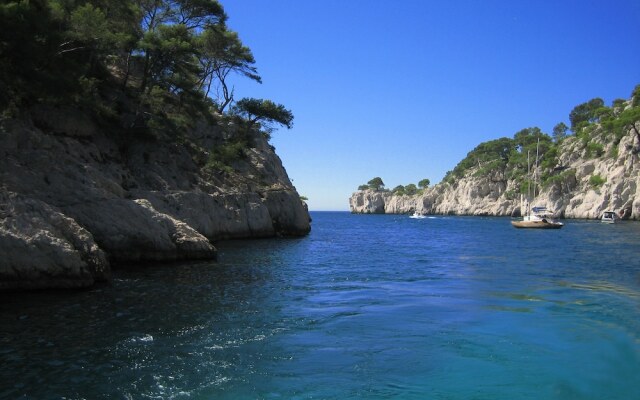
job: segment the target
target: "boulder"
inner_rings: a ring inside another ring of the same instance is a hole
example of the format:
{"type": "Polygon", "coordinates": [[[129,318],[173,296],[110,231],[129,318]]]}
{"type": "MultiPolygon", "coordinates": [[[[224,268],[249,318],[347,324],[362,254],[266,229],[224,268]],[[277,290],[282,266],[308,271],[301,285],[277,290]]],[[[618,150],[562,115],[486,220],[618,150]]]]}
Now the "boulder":
{"type": "Polygon", "coordinates": [[[0,290],[15,289],[68,288],[91,286],[98,281],[107,280],[110,276],[110,265],[104,252],[98,247],[91,233],[82,227],[72,219],[59,210],[41,201],[3,190],[0,194],[0,290]]]}

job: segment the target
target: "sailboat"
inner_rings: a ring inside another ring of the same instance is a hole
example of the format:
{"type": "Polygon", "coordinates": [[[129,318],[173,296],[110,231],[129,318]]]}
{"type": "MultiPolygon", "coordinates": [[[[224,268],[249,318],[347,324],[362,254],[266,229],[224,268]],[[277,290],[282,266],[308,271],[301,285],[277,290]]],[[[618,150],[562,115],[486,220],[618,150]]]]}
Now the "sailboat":
{"type": "MultiPolygon", "coordinates": [[[[521,193],[521,204],[520,208],[522,216],[522,220],[512,220],[511,224],[516,228],[553,229],[559,229],[565,225],[555,219],[553,211],[547,209],[546,207],[538,206],[531,207],[529,201],[524,202],[524,197],[521,193]]],[[[539,154],[538,152],[539,144],[539,137],[536,152],[536,171],[539,154]]],[[[536,175],[534,172],[534,185],[533,189],[535,198],[536,175]]],[[[529,168],[529,153],[527,158],[528,170],[529,168]]]]}
{"type": "Polygon", "coordinates": [[[517,228],[526,228],[549,229],[561,229],[564,225],[562,223],[554,219],[552,211],[539,206],[530,209],[527,214],[523,216],[522,220],[511,221],[512,225],[517,228]]]}

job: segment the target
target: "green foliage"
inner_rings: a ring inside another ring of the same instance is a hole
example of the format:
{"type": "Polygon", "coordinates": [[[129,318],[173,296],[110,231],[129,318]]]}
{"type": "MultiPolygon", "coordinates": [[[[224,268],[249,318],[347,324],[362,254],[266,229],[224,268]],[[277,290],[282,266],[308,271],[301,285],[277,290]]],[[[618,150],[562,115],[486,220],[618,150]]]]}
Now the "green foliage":
{"type": "Polygon", "coordinates": [[[553,138],[556,143],[560,142],[560,141],[566,137],[568,129],[569,129],[567,125],[562,122],[561,122],[554,126],[553,131],[553,138]]]}
{"type": "Polygon", "coordinates": [[[217,107],[221,113],[233,100],[234,93],[227,83],[227,78],[231,71],[260,83],[261,79],[254,66],[255,60],[250,49],[242,44],[236,32],[230,31],[223,26],[206,30],[200,38],[200,52],[199,61],[204,73],[204,77],[201,82],[201,86],[205,91],[205,95],[209,95],[212,85],[216,85],[217,107]]]}
{"type": "Polygon", "coordinates": [[[631,105],[632,107],[636,107],[640,106],[640,84],[636,85],[631,95],[631,105]]]}
{"type": "Polygon", "coordinates": [[[384,189],[384,183],[380,177],[376,177],[367,182],[367,183],[370,189],[377,190],[381,190],[383,187],[384,189]]]}
{"type": "Polygon", "coordinates": [[[509,200],[513,200],[518,198],[517,196],[518,194],[513,190],[507,190],[509,191],[505,191],[504,194],[505,198],[509,200]]]}
{"type": "Polygon", "coordinates": [[[537,183],[533,181],[535,180],[525,177],[521,180],[519,187],[519,193],[522,194],[529,196],[533,195],[535,198],[535,193],[532,192],[535,187],[535,183],[537,183]]]}
{"type": "Polygon", "coordinates": [[[367,190],[369,189],[369,185],[360,185],[358,188],[359,191],[367,190]]]}
{"type": "Polygon", "coordinates": [[[473,171],[474,176],[485,176],[492,180],[505,182],[510,179],[518,185],[518,192],[527,193],[533,189],[532,172],[536,170],[537,180],[543,179],[550,174],[557,163],[557,152],[558,144],[554,143],[550,136],[546,135],[537,127],[523,129],[517,132],[512,139],[504,138],[482,143],[472,151],[451,171],[446,174],[444,181],[453,184],[462,177],[467,175],[473,171]]]}
{"type": "Polygon", "coordinates": [[[542,180],[542,187],[545,188],[557,184],[562,184],[572,179],[576,180],[575,179],[575,169],[568,169],[560,173],[547,176],[546,178],[542,180]]]}
{"type": "Polygon", "coordinates": [[[558,161],[558,145],[554,145],[545,148],[545,151],[540,158],[539,164],[543,172],[546,171],[551,171],[557,165],[558,161]]]}
{"type": "MultiPolygon", "coordinates": [[[[576,172],[571,170],[559,173],[559,153],[568,131],[567,125],[561,122],[554,127],[553,139],[536,127],[523,129],[515,133],[513,138],[502,138],[482,143],[475,148],[451,170],[446,173],[443,182],[452,185],[465,176],[483,176],[494,181],[506,183],[513,182],[516,189],[504,194],[509,198],[517,197],[518,193],[531,194],[534,187],[541,184],[548,185],[560,182],[564,184],[576,180],[568,176],[576,172]]],[[[605,107],[602,99],[596,98],[574,108],[570,116],[572,127],[588,158],[605,156],[605,148],[608,143],[618,144],[621,138],[631,132],[636,136],[633,152],[640,152],[640,84],[634,88],[631,101],[617,100],[613,102],[612,108],[605,107]]],[[[611,146],[609,157],[618,158],[618,152],[624,150],[617,146],[611,146]]],[[[402,187],[405,194],[407,187],[402,187]]]]}
{"type": "Polygon", "coordinates": [[[595,189],[596,189],[603,185],[606,181],[607,180],[601,177],[602,176],[595,174],[597,175],[592,175],[589,180],[589,184],[595,189]]]}
{"type": "Polygon", "coordinates": [[[78,75],[77,70],[82,69],[69,62],[68,58],[58,55],[58,45],[64,41],[64,31],[53,16],[47,1],[11,1],[0,4],[0,110],[9,107],[18,108],[41,97],[60,98],[74,91],[73,78],[78,75]]]}
{"type": "Polygon", "coordinates": [[[638,106],[633,106],[624,110],[615,118],[608,119],[602,123],[603,128],[614,135],[614,142],[615,144],[619,143],[622,137],[627,134],[631,129],[638,138],[638,142],[640,143],[640,133],[636,127],[636,123],[640,122],[640,105],[638,106]]]}
{"type": "Polygon", "coordinates": [[[139,43],[142,51],[149,55],[145,68],[143,84],[143,92],[149,87],[161,87],[169,93],[189,93],[193,91],[197,83],[198,67],[194,54],[196,50],[193,35],[183,23],[173,25],[159,25],[156,30],[146,32],[139,43]]]}
{"type": "Polygon", "coordinates": [[[422,189],[424,189],[428,188],[430,184],[430,180],[425,178],[426,179],[423,179],[418,182],[418,186],[422,189]]]}
{"type": "Polygon", "coordinates": [[[406,188],[402,185],[398,185],[392,189],[392,193],[398,195],[404,195],[406,194],[405,189],[406,188]]]}
{"type": "Polygon", "coordinates": [[[604,153],[604,148],[601,144],[594,142],[591,141],[587,143],[586,148],[586,156],[589,158],[594,158],[601,157],[604,153]]]}
{"type": "Polygon", "coordinates": [[[495,171],[503,171],[505,166],[503,160],[499,159],[495,159],[487,162],[483,164],[478,168],[474,174],[474,176],[488,176],[492,175],[495,171]]]}
{"type": "Polygon", "coordinates": [[[627,102],[623,99],[615,99],[612,104],[612,108],[614,115],[618,115],[623,111],[626,106],[627,102]]]}
{"type": "MultiPolygon", "coordinates": [[[[75,104],[85,109],[94,110],[113,119],[122,118],[121,125],[135,127],[135,132],[154,131],[156,137],[166,134],[177,135],[200,119],[212,120],[216,109],[221,113],[233,100],[233,89],[229,90],[228,77],[237,75],[261,82],[251,50],[242,44],[238,35],[226,26],[227,15],[217,0],[14,0],[0,3],[0,112],[11,115],[36,103],[75,104]],[[217,101],[208,98],[212,87],[216,90],[217,101]]],[[[270,130],[270,123],[278,123],[291,128],[294,115],[283,107],[267,100],[261,100],[256,109],[243,102],[239,108],[252,123],[261,122],[270,130]]]]}
{"type": "Polygon", "coordinates": [[[271,124],[276,123],[280,124],[290,129],[293,122],[293,114],[281,104],[277,104],[269,100],[250,98],[243,98],[235,104],[232,110],[234,114],[247,118],[253,124],[261,122],[263,128],[265,128],[269,133],[272,129],[271,124]]]}
{"type": "Polygon", "coordinates": [[[476,167],[482,168],[482,166],[488,167],[492,170],[499,170],[505,167],[509,159],[509,155],[515,150],[515,143],[512,139],[506,138],[498,139],[482,143],[466,155],[468,156],[460,162],[453,170],[448,172],[445,176],[445,181],[449,180],[454,181],[464,176],[469,169],[476,167]]]}
{"type": "Polygon", "coordinates": [[[213,147],[213,148],[210,152],[209,159],[207,164],[210,168],[230,172],[232,171],[234,162],[247,158],[245,150],[249,147],[246,138],[234,138],[236,139],[226,141],[219,145],[213,147]]]}
{"type": "Polygon", "coordinates": [[[600,98],[596,98],[576,106],[570,113],[569,117],[571,124],[571,129],[575,132],[585,123],[590,123],[597,122],[604,109],[604,101],[600,98]]]}
{"type": "Polygon", "coordinates": [[[415,184],[409,184],[405,186],[405,194],[411,196],[417,194],[418,190],[418,189],[415,184]]]}
{"type": "MultiPolygon", "coordinates": [[[[514,192],[528,193],[532,190],[534,181],[548,185],[558,180],[568,179],[565,175],[556,173],[560,148],[569,128],[562,122],[554,126],[553,139],[536,127],[523,129],[514,134],[513,138],[503,138],[482,143],[474,149],[452,170],[447,172],[443,181],[449,184],[455,184],[457,180],[472,173],[476,176],[485,176],[494,181],[513,181],[518,189],[514,192]]],[[[582,145],[587,157],[601,157],[605,155],[606,143],[614,143],[608,156],[616,159],[621,148],[616,146],[624,136],[631,132],[637,137],[632,152],[640,152],[640,84],[634,88],[631,101],[615,100],[611,108],[605,107],[602,99],[596,98],[575,107],[570,114],[572,128],[582,145]]]]}

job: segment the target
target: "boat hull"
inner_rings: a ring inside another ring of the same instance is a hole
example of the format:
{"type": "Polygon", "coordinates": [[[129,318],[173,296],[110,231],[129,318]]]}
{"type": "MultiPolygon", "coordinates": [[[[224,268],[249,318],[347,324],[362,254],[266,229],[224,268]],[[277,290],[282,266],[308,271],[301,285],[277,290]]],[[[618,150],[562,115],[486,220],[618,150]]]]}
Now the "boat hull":
{"type": "Polygon", "coordinates": [[[559,229],[563,227],[563,224],[559,222],[539,221],[511,221],[511,224],[516,228],[520,228],[543,229],[559,229]]]}

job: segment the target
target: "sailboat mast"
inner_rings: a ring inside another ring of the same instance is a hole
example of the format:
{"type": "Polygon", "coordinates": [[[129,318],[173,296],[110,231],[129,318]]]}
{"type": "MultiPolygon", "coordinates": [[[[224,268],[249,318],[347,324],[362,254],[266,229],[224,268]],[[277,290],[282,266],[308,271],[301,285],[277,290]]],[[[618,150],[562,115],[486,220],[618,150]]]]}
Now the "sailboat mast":
{"type": "Polygon", "coordinates": [[[527,154],[527,181],[528,185],[527,194],[527,216],[529,213],[529,208],[531,197],[531,173],[530,156],[530,152],[528,149],[527,154]]]}
{"type": "Polygon", "coordinates": [[[533,196],[535,199],[536,195],[536,191],[537,175],[538,170],[539,150],[539,144],[540,138],[538,137],[536,149],[536,157],[534,175],[534,183],[533,181],[534,191],[533,196]]]}

